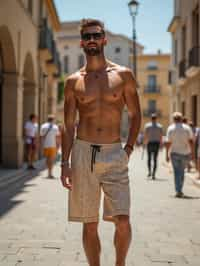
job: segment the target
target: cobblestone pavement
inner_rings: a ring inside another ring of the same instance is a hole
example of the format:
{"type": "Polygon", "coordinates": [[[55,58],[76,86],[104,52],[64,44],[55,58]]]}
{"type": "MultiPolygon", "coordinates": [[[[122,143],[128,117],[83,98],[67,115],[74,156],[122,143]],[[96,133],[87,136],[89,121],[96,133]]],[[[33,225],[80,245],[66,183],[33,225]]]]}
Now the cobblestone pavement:
{"type": "MultiPolygon", "coordinates": [[[[57,178],[51,180],[46,178],[46,171],[42,171],[37,177],[30,179],[27,178],[27,182],[19,182],[13,187],[11,187],[6,191],[1,192],[0,199],[0,266],[84,266],[88,265],[83,252],[81,241],[81,223],[67,223],[67,193],[61,186],[59,178],[59,166],[55,167],[57,178]]],[[[184,199],[180,199],[174,198],[174,190],[172,174],[170,169],[162,159],[163,154],[160,154],[160,163],[156,181],[148,180],[146,176],[146,156],[143,161],[141,158],[141,151],[137,150],[132,157],[129,163],[132,194],[132,207],[131,221],[133,225],[133,241],[127,259],[127,266],[200,266],[200,189],[193,185],[191,179],[187,178],[184,191],[188,197],[184,199]]],[[[114,266],[114,260],[113,235],[114,229],[112,224],[100,221],[100,235],[102,243],[102,266],[114,266]]]]}

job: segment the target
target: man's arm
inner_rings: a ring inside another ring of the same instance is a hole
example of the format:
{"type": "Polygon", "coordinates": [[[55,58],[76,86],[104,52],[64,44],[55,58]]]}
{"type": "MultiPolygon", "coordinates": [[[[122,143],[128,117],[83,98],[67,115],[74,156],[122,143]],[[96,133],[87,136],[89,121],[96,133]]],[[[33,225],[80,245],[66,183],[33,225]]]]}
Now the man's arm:
{"type": "Polygon", "coordinates": [[[74,84],[74,80],[71,78],[69,78],[66,83],[65,87],[65,91],[64,112],[64,124],[61,135],[62,141],[62,146],[61,144],[62,151],[61,176],[61,180],[64,187],[68,189],[72,189],[71,170],[71,168],[69,164],[69,158],[73,142],[74,136],[74,130],[76,114],[76,101],[73,88],[74,84]]]}
{"type": "Polygon", "coordinates": [[[171,136],[169,128],[167,129],[166,140],[165,144],[166,148],[166,161],[169,162],[169,152],[171,145],[171,136]]]}
{"type": "Polygon", "coordinates": [[[74,132],[76,113],[76,101],[73,89],[73,86],[74,82],[72,78],[69,78],[66,82],[65,88],[64,103],[64,126],[62,132],[62,161],[66,163],[69,159],[74,137],[74,132]]]}
{"type": "Polygon", "coordinates": [[[189,139],[188,139],[190,147],[192,159],[193,161],[195,159],[195,155],[194,140],[194,135],[191,129],[189,127],[189,139]]]}
{"type": "Polygon", "coordinates": [[[125,148],[128,154],[128,156],[131,152],[131,147],[133,147],[140,129],[141,123],[141,113],[139,99],[138,94],[136,88],[136,81],[131,71],[132,70],[126,69],[123,74],[125,81],[125,86],[124,90],[125,102],[127,106],[129,119],[130,119],[130,124],[129,133],[126,146],[125,148]],[[130,149],[127,148],[130,147],[130,149]]]}

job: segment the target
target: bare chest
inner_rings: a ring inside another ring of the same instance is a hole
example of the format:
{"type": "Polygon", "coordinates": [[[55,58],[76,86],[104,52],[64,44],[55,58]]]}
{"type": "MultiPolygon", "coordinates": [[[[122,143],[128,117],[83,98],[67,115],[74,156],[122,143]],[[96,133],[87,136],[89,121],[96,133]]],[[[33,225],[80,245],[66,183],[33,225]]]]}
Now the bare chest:
{"type": "Polygon", "coordinates": [[[114,72],[105,72],[101,73],[90,73],[85,75],[81,75],[77,81],[75,85],[75,94],[77,101],[79,105],[83,106],[95,103],[100,103],[113,104],[122,103],[123,101],[123,92],[124,82],[123,80],[118,73],[114,72]]]}

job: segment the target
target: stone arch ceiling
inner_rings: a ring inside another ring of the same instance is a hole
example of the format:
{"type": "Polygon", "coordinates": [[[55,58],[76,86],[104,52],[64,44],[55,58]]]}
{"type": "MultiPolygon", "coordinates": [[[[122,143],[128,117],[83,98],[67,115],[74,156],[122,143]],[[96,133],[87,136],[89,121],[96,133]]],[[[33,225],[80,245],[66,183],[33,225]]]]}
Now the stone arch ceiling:
{"type": "Polygon", "coordinates": [[[4,72],[16,72],[16,59],[15,54],[14,47],[11,35],[9,31],[8,27],[3,25],[4,26],[0,26],[0,44],[2,52],[2,58],[4,70],[4,72]]]}

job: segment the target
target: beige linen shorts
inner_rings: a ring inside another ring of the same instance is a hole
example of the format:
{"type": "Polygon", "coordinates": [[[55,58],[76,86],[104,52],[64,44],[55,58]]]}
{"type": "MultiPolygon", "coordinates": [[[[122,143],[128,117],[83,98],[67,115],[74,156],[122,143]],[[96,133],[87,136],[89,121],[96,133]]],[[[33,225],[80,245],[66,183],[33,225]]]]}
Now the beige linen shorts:
{"type": "Polygon", "coordinates": [[[76,139],[73,145],[71,157],[72,173],[72,189],[69,193],[69,207],[68,209],[69,213],[68,217],[69,221],[73,221],[86,223],[93,222],[98,222],[99,218],[99,213],[101,194],[102,189],[104,193],[104,201],[103,220],[112,220],[113,217],[119,215],[129,215],[130,205],[130,193],[128,173],[128,156],[122,147],[121,143],[107,144],[101,144],[99,145],[76,139]]]}

